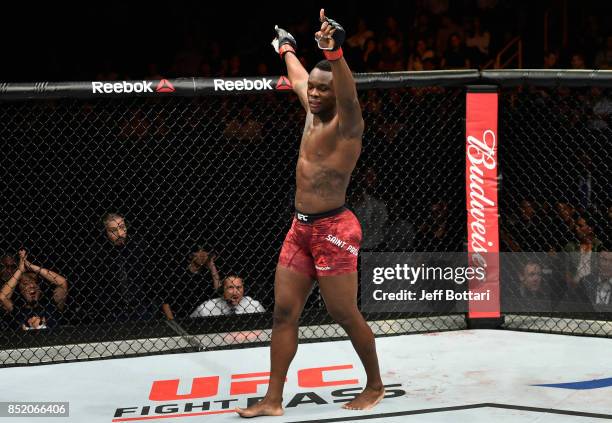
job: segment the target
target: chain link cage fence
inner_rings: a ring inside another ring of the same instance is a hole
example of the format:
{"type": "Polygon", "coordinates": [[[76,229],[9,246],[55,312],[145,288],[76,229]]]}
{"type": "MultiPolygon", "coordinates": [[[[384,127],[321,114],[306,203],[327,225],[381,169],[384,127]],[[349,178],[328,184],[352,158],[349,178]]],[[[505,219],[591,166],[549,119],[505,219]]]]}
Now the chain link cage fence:
{"type": "Polygon", "coordinates": [[[516,278],[500,281],[509,301],[501,301],[506,311],[506,327],[510,328],[551,332],[611,336],[612,332],[612,289],[612,261],[610,241],[612,217],[610,153],[612,138],[612,93],[609,83],[591,85],[587,83],[573,84],[567,80],[565,84],[526,85],[502,88],[500,95],[500,171],[502,178],[500,193],[500,234],[507,265],[514,267],[516,278]]]}
{"type": "MultiPolygon", "coordinates": [[[[232,347],[269,341],[272,322],[274,272],[280,247],[292,220],[296,164],[305,114],[295,96],[281,90],[259,93],[181,96],[181,81],[164,82],[174,93],[158,92],[149,97],[130,95],[55,98],[3,100],[0,105],[0,137],[4,154],[0,171],[5,182],[0,227],[3,257],[3,305],[0,363],[10,365],[232,347]],[[243,314],[227,315],[225,298],[238,297],[243,285],[243,314]],[[18,283],[10,281],[22,262],[23,272],[18,283]]],[[[459,73],[437,83],[416,79],[362,78],[359,95],[366,124],[362,155],[354,173],[347,201],[364,226],[363,251],[462,251],[465,231],[463,143],[465,107],[463,82],[474,77],[471,73],[459,73]]],[[[446,330],[466,327],[463,316],[450,310],[422,314],[391,311],[366,315],[376,335],[446,330]]],[[[302,341],[343,338],[346,333],[330,320],[315,287],[306,306],[299,331],[302,341]]],[[[92,93],[89,84],[81,92],[92,93]]]]}
{"type": "MultiPolygon", "coordinates": [[[[99,94],[92,94],[93,83],[0,85],[0,137],[4,153],[0,170],[5,185],[0,218],[0,252],[2,256],[2,306],[0,362],[3,366],[238,347],[269,342],[272,323],[274,271],[279,250],[292,219],[296,163],[305,114],[282,78],[244,78],[263,90],[218,91],[220,82],[231,80],[191,80],[153,81],[151,93],[129,92],[125,81],[101,86],[99,94]],[[242,284],[244,313],[227,315],[224,298],[239,297],[242,284]],[[18,270],[19,281],[9,282],[18,270]]],[[[363,225],[363,252],[465,252],[466,232],[465,175],[465,85],[481,82],[500,85],[500,230],[502,250],[513,255],[535,253],[544,274],[543,256],[568,254],[578,226],[590,226],[604,249],[609,248],[611,205],[609,193],[610,98],[610,74],[595,81],[590,75],[573,76],[588,88],[559,87],[559,77],[545,73],[536,78],[540,89],[525,84],[530,75],[461,71],[357,75],[357,82],[366,126],[362,154],[349,187],[348,203],[363,225]],[[563,226],[568,212],[574,225],[563,226]]],[[[612,335],[609,313],[581,308],[574,312],[562,301],[549,310],[540,306],[519,312],[504,302],[504,298],[517,297],[522,287],[502,279],[502,310],[506,316],[504,328],[608,336],[612,335]]],[[[427,312],[384,311],[365,315],[376,336],[467,328],[464,314],[451,308],[427,312]]],[[[305,308],[300,327],[300,342],[345,338],[345,332],[329,318],[315,286],[305,308]]],[[[563,275],[548,273],[550,299],[573,295],[563,275]]],[[[131,91],[146,90],[147,82],[132,85],[131,91]]]]}

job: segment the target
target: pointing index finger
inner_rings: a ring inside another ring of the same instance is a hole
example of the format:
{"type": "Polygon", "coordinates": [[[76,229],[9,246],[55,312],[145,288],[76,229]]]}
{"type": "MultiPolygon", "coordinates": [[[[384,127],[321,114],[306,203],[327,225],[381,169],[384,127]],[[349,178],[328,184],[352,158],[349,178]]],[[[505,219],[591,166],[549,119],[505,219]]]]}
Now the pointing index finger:
{"type": "Polygon", "coordinates": [[[323,22],[326,20],[325,13],[324,14],[324,9],[321,9],[320,12],[320,21],[323,22]]]}

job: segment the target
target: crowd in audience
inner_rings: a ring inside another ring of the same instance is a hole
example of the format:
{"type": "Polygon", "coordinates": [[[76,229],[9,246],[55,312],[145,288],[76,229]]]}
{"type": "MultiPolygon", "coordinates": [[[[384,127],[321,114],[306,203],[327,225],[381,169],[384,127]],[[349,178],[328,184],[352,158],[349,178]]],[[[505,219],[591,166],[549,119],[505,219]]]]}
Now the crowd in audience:
{"type": "Polygon", "coordinates": [[[4,311],[1,322],[9,327],[24,330],[47,329],[63,324],[67,305],[73,308],[72,312],[81,314],[78,321],[89,323],[111,322],[116,323],[149,320],[164,316],[168,319],[215,316],[266,312],[265,308],[256,300],[244,294],[244,279],[235,274],[229,274],[222,279],[214,261],[216,256],[206,251],[199,245],[188,258],[184,266],[174,272],[175,278],[161,281],[156,272],[159,267],[154,261],[155,254],[151,252],[152,246],[144,244],[138,234],[131,233],[123,216],[117,213],[109,213],[103,217],[104,236],[97,255],[89,269],[93,274],[87,292],[78,292],[78,303],[69,298],[69,283],[63,275],[30,261],[26,249],[19,250],[17,260],[11,255],[2,256],[0,303],[4,311]],[[214,297],[198,305],[192,300],[203,295],[214,297]],[[51,293],[43,287],[45,283],[53,288],[51,293]],[[207,281],[206,268],[212,281],[207,281]],[[90,322],[88,316],[93,318],[90,322]]]}
{"type": "MultiPolygon", "coordinates": [[[[459,8],[452,8],[448,1],[423,1],[415,3],[411,14],[358,16],[343,23],[347,30],[347,39],[344,47],[346,59],[354,72],[420,71],[445,69],[494,68],[496,54],[521,32],[518,26],[520,12],[507,2],[499,1],[466,2],[459,8]]],[[[224,39],[207,36],[198,37],[195,33],[186,32],[174,57],[166,64],[151,62],[144,67],[127,69],[109,64],[90,78],[102,80],[196,76],[201,77],[230,77],[277,74],[284,71],[277,57],[269,50],[267,55],[260,46],[232,46],[224,39]]],[[[607,30],[604,17],[592,16],[571,29],[579,34],[563,47],[558,43],[551,43],[545,52],[538,37],[526,38],[522,41],[537,53],[537,59],[524,58],[531,68],[612,69],[612,35],[607,30]]],[[[298,57],[307,68],[312,67],[322,56],[313,42],[313,21],[305,17],[300,20],[291,19],[282,25],[294,35],[298,43],[298,57]]],[[[516,60],[509,67],[517,67],[516,60]]]]}

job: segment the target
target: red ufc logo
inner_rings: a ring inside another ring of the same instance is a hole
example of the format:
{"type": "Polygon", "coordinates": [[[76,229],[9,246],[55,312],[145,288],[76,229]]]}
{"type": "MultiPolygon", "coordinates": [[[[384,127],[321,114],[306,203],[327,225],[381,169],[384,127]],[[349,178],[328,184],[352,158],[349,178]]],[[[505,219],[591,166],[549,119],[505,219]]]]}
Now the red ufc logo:
{"type": "MultiPolygon", "coordinates": [[[[154,381],[148,398],[153,401],[170,401],[212,397],[218,395],[219,376],[193,378],[191,390],[188,394],[178,394],[178,390],[180,379],[154,381]]],[[[352,364],[302,369],[297,372],[298,387],[313,388],[346,385],[353,385],[359,383],[357,379],[334,380],[328,381],[324,380],[324,374],[328,372],[352,369],[352,364]]],[[[236,374],[231,375],[230,395],[256,394],[259,385],[268,385],[270,372],[260,372],[256,373],[236,374]]]]}

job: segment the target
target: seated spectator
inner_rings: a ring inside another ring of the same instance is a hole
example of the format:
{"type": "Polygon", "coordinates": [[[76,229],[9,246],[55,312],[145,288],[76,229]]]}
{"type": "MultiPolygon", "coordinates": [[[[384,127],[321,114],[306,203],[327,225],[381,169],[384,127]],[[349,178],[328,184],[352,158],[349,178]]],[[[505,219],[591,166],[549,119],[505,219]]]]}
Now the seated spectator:
{"type": "Polygon", "coordinates": [[[362,241],[361,246],[362,250],[369,250],[376,249],[384,240],[385,232],[385,228],[388,218],[388,211],[384,202],[375,196],[376,174],[372,168],[367,168],[362,181],[353,185],[352,191],[349,202],[354,213],[360,222],[362,229],[362,241]]]}
{"type": "Polygon", "coordinates": [[[509,245],[511,251],[549,251],[548,246],[549,242],[544,234],[549,230],[537,214],[531,200],[527,199],[522,199],[519,204],[518,213],[509,217],[506,225],[507,234],[504,235],[503,241],[509,245]]]}
{"type": "Polygon", "coordinates": [[[559,58],[558,53],[553,52],[551,51],[547,51],[549,52],[545,52],[543,62],[543,69],[557,69],[559,68],[558,59],[559,58]]]}
{"type": "Polygon", "coordinates": [[[491,40],[490,32],[481,28],[481,21],[477,16],[473,21],[473,28],[466,37],[466,47],[471,50],[472,54],[471,53],[472,60],[477,66],[485,63],[489,56],[489,48],[491,40]]]}
{"type": "Polygon", "coordinates": [[[408,62],[408,71],[424,71],[424,62],[429,59],[433,60],[435,58],[435,54],[433,50],[427,47],[425,40],[419,39],[416,43],[415,49],[414,50],[409,57],[408,62]]]}
{"type": "Polygon", "coordinates": [[[551,294],[544,282],[542,266],[541,264],[535,261],[529,261],[523,265],[519,273],[519,277],[518,277],[520,284],[518,288],[518,294],[525,299],[550,299],[551,294]]]}
{"type": "Polygon", "coordinates": [[[256,300],[248,296],[244,296],[244,286],[242,278],[236,275],[231,275],[224,278],[220,292],[220,296],[205,302],[199,306],[191,315],[192,318],[199,317],[255,313],[262,313],[266,311],[264,307],[256,300]]]}
{"type": "Polygon", "coordinates": [[[605,69],[609,70],[612,69],[612,35],[609,35],[606,39],[606,44],[605,48],[597,52],[595,59],[595,68],[603,70],[605,69]]]}
{"type": "Polygon", "coordinates": [[[586,295],[593,306],[600,307],[604,307],[609,310],[608,306],[612,306],[612,251],[609,245],[603,244],[597,256],[595,270],[581,281],[583,287],[586,295]]]}
{"type": "Polygon", "coordinates": [[[160,289],[156,261],[152,256],[151,249],[146,249],[140,238],[130,232],[123,216],[117,213],[108,213],[103,217],[104,235],[98,246],[95,257],[91,260],[93,267],[90,271],[91,278],[82,289],[90,288],[90,292],[85,292],[83,300],[87,315],[99,322],[123,322],[133,320],[149,320],[161,310],[161,302],[158,298],[160,289]]]}
{"type": "Polygon", "coordinates": [[[584,217],[578,217],[575,221],[574,231],[576,240],[567,243],[563,250],[565,253],[569,253],[566,259],[567,264],[566,269],[565,280],[570,288],[574,288],[580,285],[584,278],[591,275],[594,270],[596,253],[601,250],[602,245],[595,235],[591,227],[584,217]]]}
{"type": "Polygon", "coordinates": [[[466,69],[470,68],[470,63],[467,52],[464,46],[461,38],[458,33],[454,33],[449,37],[448,46],[442,59],[441,66],[444,69],[466,69]]]}
{"type": "Polygon", "coordinates": [[[536,260],[529,258],[518,264],[518,270],[511,283],[505,283],[501,286],[504,287],[504,306],[509,311],[550,311],[552,303],[552,290],[550,285],[544,274],[543,264],[536,260]]]}
{"type": "Polygon", "coordinates": [[[570,63],[570,69],[578,70],[581,69],[586,69],[585,61],[584,56],[580,53],[576,53],[571,56],[570,63]]]}
{"type": "Polygon", "coordinates": [[[379,70],[385,72],[400,71],[404,69],[404,64],[402,54],[402,49],[400,40],[394,36],[390,35],[384,38],[382,42],[381,55],[381,59],[379,65],[379,70]]]}
{"type": "Polygon", "coordinates": [[[558,247],[557,251],[563,248],[568,242],[574,238],[575,216],[575,210],[570,204],[563,202],[557,202],[555,205],[555,214],[553,217],[553,221],[550,230],[553,233],[552,240],[558,247]]]}
{"type": "Polygon", "coordinates": [[[416,251],[425,252],[452,251],[460,251],[462,242],[461,237],[461,233],[456,229],[456,225],[449,221],[449,216],[448,203],[443,200],[432,203],[429,214],[418,227],[415,238],[415,247],[416,251]]]}
{"type": "Polygon", "coordinates": [[[0,260],[0,283],[4,283],[8,281],[15,272],[17,268],[17,265],[13,257],[9,255],[4,255],[0,260]]]}
{"type": "Polygon", "coordinates": [[[592,113],[587,124],[590,129],[597,130],[607,130],[612,123],[612,97],[609,92],[605,93],[601,87],[592,87],[591,90],[590,102],[593,106],[592,109],[592,113]]]}
{"type": "Polygon", "coordinates": [[[362,50],[364,49],[366,41],[374,36],[374,32],[367,27],[367,24],[364,18],[360,17],[357,23],[357,31],[352,35],[346,39],[346,45],[352,48],[362,50]]]}
{"type": "Polygon", "coordinates": [[[216,256],[209,252],[198,246],[196,250],[190,255],[188,265],[182,268],[177,278],[164,282],[171,285],[166,288],[166,302],[162,305],[164,313],[169,320],[173,320],[176,317],[187,317],[192,308],[194,298],[203,297],[210,298],[219,288],[221,283],[219,274],[215,262],[216,256]],[[212,277],[213,284],[208,283],[205,279],[205,269],[209,270],[212,277]]]}
{"type": "Polygon", "coordinates": [[[385,251],[410,251],[413,247],[415,232],[414,225],[408,220],[407,205],[401,202],[395,201],[390,204],[389,219],[386,229],[385,238],[385,251]]]}
{"type": "Polygon", "coordinates": [[[380,54],[378,49],[378,45],[375,38],[370,38],[365,41],[364,46],[361,57],[363,64],[365,72],[377,72],[379,64],[381,60],[380,54]]]}
{"type": "Polygon", "coordinates": [[[64,311],[68,290],[68,284],[65,278],[57,273],[27,261],[27,254],[25,250],[19,250],[19,263],[15,272],[3,286],[0,292],[0,302],[12,321],[22,330],[34,330],[52,328],[61,322],[62,312],[64,311]],[[39,284],[39,276],[55,287],[52,296],[53,303],[43,293],[39,284]],[[13,292],[18,285],[20,294],[13,302],[13,292]]]}

